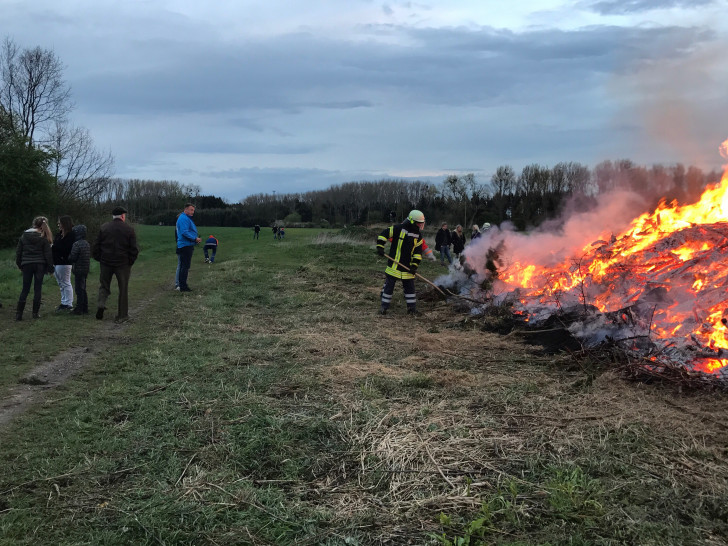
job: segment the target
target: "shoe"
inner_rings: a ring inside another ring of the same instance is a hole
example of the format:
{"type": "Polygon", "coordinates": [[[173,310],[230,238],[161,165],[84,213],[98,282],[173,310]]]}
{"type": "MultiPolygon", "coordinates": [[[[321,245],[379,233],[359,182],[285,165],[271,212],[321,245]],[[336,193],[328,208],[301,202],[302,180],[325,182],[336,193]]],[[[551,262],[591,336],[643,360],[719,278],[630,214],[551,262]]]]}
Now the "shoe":
{"type": "Polygon", "coordinates": [[[180,291],[182,289],[178,286],[176,286],[175,289],[176,291],[180,291]]]}
{"type": "Polygon", "coordinates": [[[210,260],[206,258],[205,257],[204,263],[210,263],[210,260]]]}
{"type": "Polygon", "coordinates": [[[95,315],[95,318],[99,320],[103,319],[104,309],[105,308],[98,308],[95,315]]]}
{"type": "Polygon", "coordinates": [[[417,310],[413,308],[409,308],[407,311],[408,316],[409,315],[418,316],[421,314],[417,310]]]}
{"type": "Polygon", "coordinates": [[[387,309],[383,308],[380,308],[378,312],[379,315],[386,315],[387,313],[387,309]]]}
{"type": "Polygon", "coordinates": [[[115,317],[114,322],[118,324],[123,323],[129,322],[130,321],[130,317],[129,316],[125,316],[123,317],[115,317]]]}
{"type": "Polygon", "coordinates": [[[72,308],[72,306],[68,305],[67,305],[60,304],[56,309],[57,312],[65,311],[73,309],[72,308]]]}
{"type": "Polygon", "coordinates": [[[70,312],[70,314],[77,315],[87,314],[87,312],[85,313],[77,307],[70,312]]]}
{"type": "Polygon", "coordinates": [[[179,291],[182,292],[192,292],[192,289],[188,287],[184,287],[186,288],[180,288],[179,291]]]}

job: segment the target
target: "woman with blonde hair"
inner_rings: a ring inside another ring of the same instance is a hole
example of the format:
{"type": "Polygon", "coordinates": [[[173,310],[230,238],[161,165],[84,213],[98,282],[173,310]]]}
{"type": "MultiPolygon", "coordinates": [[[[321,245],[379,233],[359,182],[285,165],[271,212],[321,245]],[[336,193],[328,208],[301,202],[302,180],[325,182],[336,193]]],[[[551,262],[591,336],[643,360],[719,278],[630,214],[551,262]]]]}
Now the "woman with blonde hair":
{"type": "Polygon", "coordinates": [[[58,220],[58,226],[60,231],[56,236],[53,242],[52,251],[55,268],[55,277],[59,285],[61,294],[61,303],[56,310],[61,311],[71,310],[73,306],[73,301],[74,295],[71,281],[72,265],[68,260],[75,238],[73,234],[73,223],[70,216],[61,216],[58,220]]]}
{"type": "Polygon", "coordinates": [[[26,301],[32,282],[34,285],[33,318],[39,318],[39,310],[41,302],[43,275],[53,273],[53,263],[51,245],[53,238],[52,233],[49,227],[47,218],[40,216],[34,219],[32,227],[27,230],[21,235],[16,248],[16,264],[22,272],[23,286],[16,308],[16,320],[21,321],[26,301]]]}

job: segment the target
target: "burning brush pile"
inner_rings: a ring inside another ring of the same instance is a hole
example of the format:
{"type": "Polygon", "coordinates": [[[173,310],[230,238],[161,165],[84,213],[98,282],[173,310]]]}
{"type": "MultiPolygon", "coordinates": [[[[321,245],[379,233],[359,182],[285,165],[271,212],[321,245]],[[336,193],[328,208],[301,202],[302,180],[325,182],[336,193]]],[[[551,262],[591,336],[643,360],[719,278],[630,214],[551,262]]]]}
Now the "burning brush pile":
{"type": "Polygon", "coordinates": [[[543,231],[527,235],[496,227],[466,249],[464,268],[438,280],[438,284],[485,303],[473,307],[473,313],[481,312],[489,306],[511,305],[512,311],[530,328],[544,328],[558,320],[585,349],[606,346],[617,347],[643,370],[657,375],[675,373],[728,386],[728,174],[719,184],[707,189],[698,203],[682,206],[662,202],[654,212],[642,214],[619,231],[598,232],[599,226],[620,224],[635,196],[613,195],[604,211],[573,215],[556,234],[543,231]]]}

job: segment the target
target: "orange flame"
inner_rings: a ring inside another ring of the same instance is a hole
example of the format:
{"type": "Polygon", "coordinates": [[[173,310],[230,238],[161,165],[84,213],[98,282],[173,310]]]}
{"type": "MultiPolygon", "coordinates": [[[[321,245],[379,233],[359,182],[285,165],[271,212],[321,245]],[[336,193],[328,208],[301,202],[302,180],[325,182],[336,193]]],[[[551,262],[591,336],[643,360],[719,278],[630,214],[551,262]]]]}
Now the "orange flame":
{"type": "MultiPolygon", "coordinates": [[[[633,220],[630,226],[609,243],[601,241],[599,246],[587,245],[582,250],[583,256],[551,267],[540,267],[532,264],[516,263],[505,268],[499,276],[509,290],[519,289],[524,301],[535,300],[545,305],[567,297],[595,306],[603,312],[621,309],[643,300],[650,291],[660,296],[650,301],[654,303],[654,312],[650,326],[650,335],[659,339],[681,338],[685,344],[697,343],[714,351],[728,348],[728,329],[723,321],[728,315],[728,268],[725,264],[728,257],[728,170],[719,183],[708,187],[698,202],[688,205],[661,202],[653,212],[644,214],[633,220]]],[[[708,373],[713,373],[728,365],[728,359],[701,359],[693,368],[708,373]]],[[[728,139],[721,146],[721,152],[728,156],[728,139]]]]}

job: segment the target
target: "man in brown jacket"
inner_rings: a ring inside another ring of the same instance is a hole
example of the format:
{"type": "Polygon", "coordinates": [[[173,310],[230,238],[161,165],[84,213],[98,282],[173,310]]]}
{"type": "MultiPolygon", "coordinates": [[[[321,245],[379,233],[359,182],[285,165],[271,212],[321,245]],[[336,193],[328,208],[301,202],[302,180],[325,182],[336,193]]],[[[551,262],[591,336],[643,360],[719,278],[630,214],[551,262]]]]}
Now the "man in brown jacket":
{"type": "Polygon", "coordinates": [[[112,275],[116,276],[119,289],[117,322],[124,322],[128,320],[128,285],[131,269],[139,253],[134,229],[125,223],[127,211],[124,207],[115,207],[112,212],[113,220],[102,225],[92,249],[92,255],[94,259],[100,262],[100,281],[96,317],[100,321],[103,317],[107,299],[110,294],[110,286],[112,275]]]}

